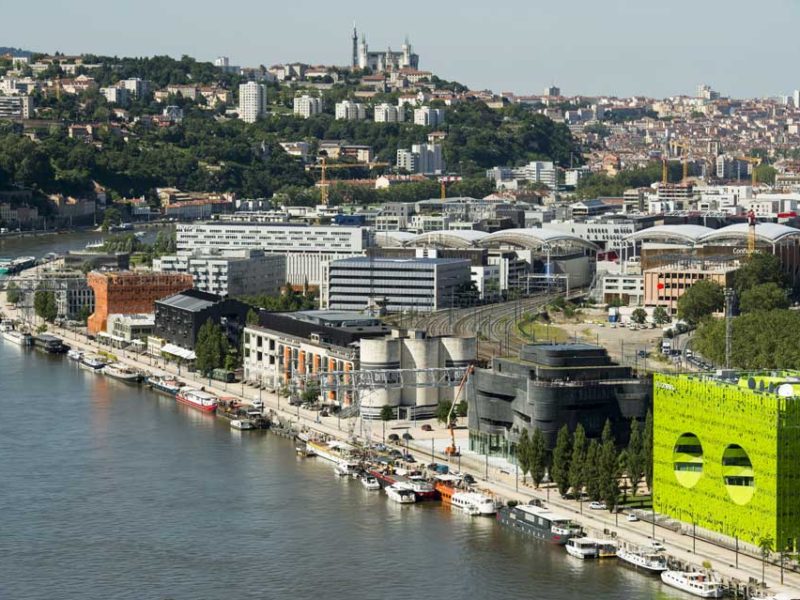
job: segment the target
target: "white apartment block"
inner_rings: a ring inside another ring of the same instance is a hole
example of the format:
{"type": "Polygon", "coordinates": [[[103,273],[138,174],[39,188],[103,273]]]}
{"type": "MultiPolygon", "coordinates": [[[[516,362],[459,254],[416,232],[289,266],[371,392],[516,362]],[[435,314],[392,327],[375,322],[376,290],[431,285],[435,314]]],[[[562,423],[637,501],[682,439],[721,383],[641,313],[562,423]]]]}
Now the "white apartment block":
{"type": "Polygon", "coordinates": [[[445,123],[445,109],[440,109],[432,108],[425,106],[420,108],[414,109],[414,124],[427,127],[436,127],[445,123]]]}
{"type": "Polygon", "coordinates": [[[118,85],[126,89],[130,95],[136,98],[140,98],[144,96],[149,92],[150,86],[150,82],[139,78],[131,78],[120,81],[118,85]]]}
{"type": "Polygon", "coordinates": [[[338,120],[347,120],[349,121],[366,120],[366,110],[363,104],[346,100],[335,104],[335,118],[338,120]]]}
{"type": "Polygon", "coordinates": [[[266,114],[266,109],[267,93],[266,86],[253,81],[250,81],[239,86],[239,116],[243,122],[253,123],[266,114]]]}
{"type": "Polygon", "coordinates": [[[557,185],[557,172],[553,162],[549,161],[533,161],[521,167],[514,168],[511,176],[515,179],[521,179],[544,184],[550,188],[555,189],[557,185]]]}
{"type": "Polygon", "coordinates": [[[371,240],[369,229],[362,227],[272,225],[243,222],[178,224],[176,234],[178,252],[192,252],[201,249],[211,248],[223,251],[243,249],[261,249],[266,253],[283,254],[286,258],[286,281],[294,285],[308,284],[317,287],[322,281],[322,266],[329,261],[363,255],[371,240]]]}
{"type": "Polygon", "coordinates": [[[374,122],[379,123],[395,123],[404,122],[405,118],[405,108],[386,103],[382,103],[374,107],[374,122]]]}
{"type": "Polygon", "coordinates": [[[194,279],[194,287],[199,290],[225,296],[266,295],[278,295],[282,286],[286,281],[286,256],[279,254],[266,254],[261,250],[255,249],[221,250],[199,249],[193,252],[181,252],[175,255],[161,257],[153,260],[153,270],[163,272],[190,273],[194,279]]]}
{"type": "Polygon", "coordinates": [[[309,118],[322,112],[323,103],[321,98],[305,95],[294,98],[293,105],[293,111],[294,115],[304,118],[309,118]]]}
{"type": "Polygon", "coordinates": [[[30,119],[34,114],[33,101],[32,97],[24,95],[18,95],[16,96],[0,96],[0,118],[17,119],[30,119]]]}
{"type": "Polygon", "coordinates": [[[445,167],[442,155],[442,147],[438,144],[413,144],[411,150],[405,149],[398,149],[396,157],[397,165],[398,169],[403,169],[410,173],[417,173],[429,175],[442,173],[445,167]]]}
{"type": "Polygon", "coordinates": [[[129,91],[124,87],[118,86],[100,88],[100,92],[105,98],[108,103],[123,106],[127,105],[129,98],[129,91]]]}

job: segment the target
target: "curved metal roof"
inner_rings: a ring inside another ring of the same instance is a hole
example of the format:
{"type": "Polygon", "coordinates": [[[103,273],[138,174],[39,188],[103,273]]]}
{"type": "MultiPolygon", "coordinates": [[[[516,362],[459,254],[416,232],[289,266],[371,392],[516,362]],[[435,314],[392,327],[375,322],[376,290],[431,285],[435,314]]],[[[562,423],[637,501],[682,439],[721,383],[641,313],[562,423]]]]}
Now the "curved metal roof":
{"type": "Polygon", "coordinates": [[[680,224],[678,225],[658,225],[635,232],[625,237],[625,241],[634,242],[638,241],[653,240],[663,241],[676,240],[692,244],[697,242],[702,238],[707,235],[714,232],[714,230],[705,226],[680,224]]]}
{"type": "Polygon", "coordinates": [[[387,248],[394,247],[400,247],[415,237],[415,235],[409,232],[399,231],[380,231],[374,233],[375,244],[379,247],[387,248]]]}
{"type": "MultiPolygon", "coordinates": [[[[792,238],[800,238],[800,229],[795,228],[780,224],[774,223],[757,223],[755,233],[758,240],[770,243],[775,243],[792,238]]],[[[704,243],[715,241],[732,240],[746,240],[749,234],[749,225],[746,223],[736,223],[713,231],[702,237],[700,241],[704,243]]]]}
{"type": "Polygon", "coordinates": [[[527,249],[536,249],[548,244],[566,243],[594,250],[599,250],[598,246],[591,242],[566,232],[543,228],[526,228],[522,229],[510,229],[498,231],[488,235],[477,244],[482,247],[493,247],[504,245],[527,249]]]}
{"type": "Polygon", "coordinates": [[[408,247],[419,246],[437,246],[449,248],[466,248],[476,246],[476,243],[489,235],[485,232],[476,230],[442,230],[423,233],[417,235],[406,241],[404,245],[408,247]]]}

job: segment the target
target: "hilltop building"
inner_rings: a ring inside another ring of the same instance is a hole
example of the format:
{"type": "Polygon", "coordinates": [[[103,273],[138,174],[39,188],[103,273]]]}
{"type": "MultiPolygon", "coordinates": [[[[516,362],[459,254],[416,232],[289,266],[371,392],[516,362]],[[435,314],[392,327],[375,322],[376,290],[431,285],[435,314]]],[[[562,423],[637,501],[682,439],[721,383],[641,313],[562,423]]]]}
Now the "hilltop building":
{"type": "Polygon", "coordinates": [[[352,69],[368,69],[374,72],[395,71],[405,68],[418,69],[419,63],[419,56],[412,51],[412,47],[407,38],[402,45],[400,52],[392,51],[390,47],[385,51],[369,51],[365,36],[363,35],[359,44],[357,31],[354,26],[352,36],[352,69]]]}

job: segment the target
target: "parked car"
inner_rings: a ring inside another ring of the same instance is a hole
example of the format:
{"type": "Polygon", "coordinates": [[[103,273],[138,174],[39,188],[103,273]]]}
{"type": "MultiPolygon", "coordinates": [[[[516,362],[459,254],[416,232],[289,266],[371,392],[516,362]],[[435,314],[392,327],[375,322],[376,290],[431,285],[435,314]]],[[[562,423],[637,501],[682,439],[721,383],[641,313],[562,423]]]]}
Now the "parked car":
{"type": "Polygon", "coordinates": [[[416,461],[412,454],[406,454],[404,455],[403,456],[403,460],[408,463],[415,463],[416,461]]]}
{"type": "Polygon", "coordinates": [[[665,551],[666,549],[664,545],[656,540],[652,540],[650,543],[650,548],[655,551],[665,551]]]}
{"type": "Polygon", "coordinates": [[[626,517],[627,521],[630,522],[638,522],[639,518],[633,513],[628,513],[626,517]]]}
{"type": "Polygon", "coordinates": [[[431,425],[429,424],[425,424],[421,426],[422,431],[430,432],[434,430],[433,429],[431,425]]]}
{"type": "Polygon", "coordinates": [[[589,504],[589,508],[593,510],[606,510],[607,506],[602,502],[597,501],[593,501],[589,504]]]}

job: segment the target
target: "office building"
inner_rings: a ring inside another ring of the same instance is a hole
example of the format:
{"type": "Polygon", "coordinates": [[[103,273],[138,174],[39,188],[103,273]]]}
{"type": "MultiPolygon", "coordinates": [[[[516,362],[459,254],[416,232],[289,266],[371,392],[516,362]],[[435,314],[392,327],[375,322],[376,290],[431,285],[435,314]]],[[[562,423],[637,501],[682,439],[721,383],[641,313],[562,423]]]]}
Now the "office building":
{"type": "Polygon", "coordinates": [[[396,158],[397,164],[397,168],[407,171],[409,173],[417,173],[425,175],[441,174],[444,170],[445,166],[442,154],[442,147],[438,144],[413,144],[411,150],[405,149],[398,149],[396,158]]]}
{"type": "Polygon", "coordinates": [[[755,550],[763,538],[771,537],[775,551],[796,552],[800,547],[800,479],[797,475],[797,466],[800,459],[800,403],[797,372],[741,373],[730,372],[725,379],[696,375],[654,375],[653,437],[654,443],[653,501],[655,511],[702,530],[727,536],[729,544],[745,542],[755,550]]]}
{"type": "Polygon", "coordinates": [[[709,280],[718,284],[723,288],[732,287],[734,276],[740,265],[737,260],[694,259],[688,258],[662,265],[657,267],[643,270],[644,300],[645,306],[662,306],[671,314],[677,314],[678,299],[694,284],[701,280],[709,280]]]}
{"type": "Polygon", "coordinates": [[[250,81],[239,85],[239,116],[242,121],[249,123],[253,123],[266,114],[267,93],[266,86],[253,81],[250,81]]]}
{"type": "Polygon", "coordinates": [[[561,97],[561,91],[559,87],[552,85],[544,88],[543,96],[548,97],[561,97]]]}
{"type": "Polygon", "coordinates": [[[445,120],[445,110],[441,109],[431,108],[427,106],[414,109],[414,124],[426,127],[437,127],[444,124],[445,120]]]}
{"type": "Polygon", "coordinates": [[[405,311],[430,312],[449,307],[460,297],[460,290],[471,280],[470,261],[466,259],[423,258],[405,259],[392,259],[359,257],[332,261],[326,268],[327,274],[321,296],[322,306],[334,310],[353,310],[357,311],[375,308],[392,312],[405,311]]]}
{"type": "Polygon", "coordinates": [[[88,320],[88,333],[95,334],[107,330],[107,322],[109,314],[153,313],[155,301],[184,290],[192,288],[193,282],[192,276],[188,274],[133,272],[128,271],[112,272],[101,272],[93,271],[88,274],[87,281],[94,293],[95,301],[94,311],[88,320]]]}
{"type": "Polygon", "coordinates": [[[195,289],[223,296],[276,295],[280,293],[281,286],[286,283],[286,256],[279,254],[266,254],[262,249],[242,249],[233,250],[203,249],[153,259],[153,271],[187,273],[193,276],[195,289]]]}
{"type": "Polygon", "coordinates": [[[335,104],[335,119],[340,120],[356,121],[366,119],[366,110],[363,104],[346,100],[335,104]]]}
{"type": "Polygon", "coordinates": [[[294,97],[293,106],[293,114],[302,118],[309,118],[322,112],[323,102],[321,98],[305,95],[294,97]]]}
{"type": "Polygon", "coordinates": [[[541,431],[548,449],[554,449],[559,430],[566,425],[571,432],[581,423],[589,438],[599,439],[606,421],[610,421],[616,441],[620,444],[627,444],[631,419],[644,420],[651,403],[651,384],[649,380],[638,378],[630,367],[614,364],[603,347],[582,343],[555,344],[542,343],[523,346],[518,357],[493,358],[490,368],[476,368],[474,375],[474,394],[469,395],[469,443],[471,451],[512,457],[522,431],[527,431],[530,436],[536,428],[541,431]]]}
{"type": "Polygon", "coordinates": [[[193,252],[197,250],[214,249],[222,251],[248,249],[259,249],[267,253],[284,255],[286,259],[286,280],[293,285],[300,286],[304,285],[319,286],[322,281],[322,264],[332,260],[363,255],[370,242],[370,231],[365,227],[276,225],[246,222],[215,222],[211,223],[178,224],[176,230],[178,252],[193,252]]]}
{"type": "Polygon", "coordinates": [[[155,302],[155,335],[168,343],[187,350],[194,350],[201,327],[209,321],[221,327],[233,348],[240,348],[241,333],[246,324],[246,317],[252,306],[240,301],[197,290],[185,290],[185,291],[163,298],[155,302]]]}
{"type": "Polygon", "coordinates": [[[395,123],[404,122],[405,118],[405,108],[386,103],[382,103],[374,107],[374,122],[379,123],[395,123]]]}

